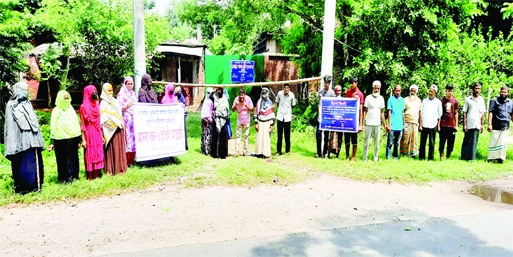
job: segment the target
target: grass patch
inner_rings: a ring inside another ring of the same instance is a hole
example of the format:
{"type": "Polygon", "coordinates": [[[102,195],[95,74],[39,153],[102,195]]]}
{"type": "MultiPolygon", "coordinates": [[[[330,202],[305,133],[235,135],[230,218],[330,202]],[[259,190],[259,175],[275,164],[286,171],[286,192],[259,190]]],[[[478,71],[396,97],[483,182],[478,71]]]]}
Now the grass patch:
{"type": "MultiPolygon", "coordinates": [[[[461,131],[457,133],[454,153],[451,160],[430,162],[416,160],[409,158],[401,158],[397,161],[384,159],[385,153],[386,138],[383,133],[380,143],[380,160],[377,164],[371,161],[363,162],[363,133],[359,133],[359,144],[356,163],[351,163],[343,158],[345,151],[340,154],[341,159],[313,159],[316,152],[315,135],[315,128],[308,127],[302,132],[293,132],[291,137],[292,145],[291,153],[278,157],[273,157],[269,160],[250,157],[229,158],[225,160],[215,159],[202,155],[200,150],[201,130],[201,121],[198,113],[191,113],[187,120],[189,150],[185,155],[177,157],[174,163],[156,167],[131,166],[126,174],[112,177],[108,176],[92,181],[85,180],[85,171],[82,164],[79,180],[69,184],[57,184],[57,172],[54,153],[43,152],[45,168],[45,181],[42,192],[23,195],[14,194],[10,163],[0,154],[0,206],[15,203],[24,203],[58,201],[65,199],[84,199],[142,189],[165,183],[180,183],[190,187],[199,187],[216,185],[231,186],[252,186],[262,184],[277,184],[284,185],[301,181],[320,174],[326,174],[366,181],[393,181],[401,183],[423,183],[431,181],[443,181],[458,180],[473,181],[488,180],[513,174],[513,147],[509,146],[507,160],[503,165],[486,163],[487,149],[490,133],[486,132],[480,135],[478,150],[478,160],[474,162],[460,161],[460,149],[463,135],[461,131]]],[[[250,133],[250,152],[254,151],[255,131],[253,126],[250,133]]],[[[276,153],[276,132],[272,137],[272,152],[276,153]]],[[[235,136],[236,115],[232,114],[232,128],[235,136]]],[[[45,141],[48,142],[47,126],[42,125],[45,141]]],[[[369,159],[372,160],[372,145],[371,143],[369,159]]],[[[0,145],[0,150],[3,154],[4,145],[0,145]]],[[[439,152],[435,151],[435,157],[439,152]]]]}

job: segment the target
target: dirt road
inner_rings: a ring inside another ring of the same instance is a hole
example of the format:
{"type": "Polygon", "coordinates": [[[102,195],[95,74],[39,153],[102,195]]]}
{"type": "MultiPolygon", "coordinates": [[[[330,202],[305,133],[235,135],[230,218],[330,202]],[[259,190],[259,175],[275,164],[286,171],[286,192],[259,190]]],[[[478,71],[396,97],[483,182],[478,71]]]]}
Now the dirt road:
{"type": "Polygon", "coordinates": [[[209,243],[289,234],[299,232],[307,232],[366,224],[431,217],[446,217],[511,210],[513,205],[491,203],[469,194],[469,184],[464,182],[434,183],[424,186],[357,182],[332,176],[321,176],[305,182],[289,186],[267,185],[252,188],[230,187],[187,188],[177,183],[111,197],[104,197],[82,201],[66,200],[62,202],[24,206],[0,207],[0,256],[94,256],[192,244],[209,243]]]}

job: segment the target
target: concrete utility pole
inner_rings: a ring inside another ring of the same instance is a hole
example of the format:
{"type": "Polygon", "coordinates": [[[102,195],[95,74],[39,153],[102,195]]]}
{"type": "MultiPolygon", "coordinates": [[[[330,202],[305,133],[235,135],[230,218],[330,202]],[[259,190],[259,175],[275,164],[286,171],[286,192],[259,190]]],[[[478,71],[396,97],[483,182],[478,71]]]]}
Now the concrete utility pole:
{"type": "Polygon", "coordinates": [[[137,94],[139,89],[141,86],[141,78],[146,72],[145,47],[144,17],[144,5],[143,0],[132,0],[133,8],[134,42],[134,66],[135,70],[134,87],[135,93],[137,94]]]}
{"type": "MultiPolygon", "coordinates": [[[[333,68],[334,38],[335,22],[335,18],[336,0],[325,0],[324,18],[323,37],[321,67],[321,77],[324,77],[326,75],[333,76],[333,68]]],[[[330,90],[332,87],[332,83],[330,83],[330,90]]],[[[323,79],[321,87],[325,81],[323,79]]]]}

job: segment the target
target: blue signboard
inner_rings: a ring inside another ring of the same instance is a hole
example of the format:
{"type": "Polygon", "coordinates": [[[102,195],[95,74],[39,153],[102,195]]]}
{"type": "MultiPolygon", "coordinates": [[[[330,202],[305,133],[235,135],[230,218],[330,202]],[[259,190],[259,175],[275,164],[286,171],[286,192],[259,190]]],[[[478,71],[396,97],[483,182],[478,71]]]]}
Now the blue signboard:
{"type": "Polygon", "coordinates": [[[232,60],[231,63],[231,82],[234,83],[249,83],[254,82],[254,65],[255,67],[254,61],[242,60],[232,60]]]}
{"type": "Polygon", "coordinates": [[[321,118],[320,129],[323,130],[335,131],[344,132],[358,132],[359,120],[359,99],[354,98],[328,97],[322,97],[320,103],[321,104],[320,111],[321,118]]]}

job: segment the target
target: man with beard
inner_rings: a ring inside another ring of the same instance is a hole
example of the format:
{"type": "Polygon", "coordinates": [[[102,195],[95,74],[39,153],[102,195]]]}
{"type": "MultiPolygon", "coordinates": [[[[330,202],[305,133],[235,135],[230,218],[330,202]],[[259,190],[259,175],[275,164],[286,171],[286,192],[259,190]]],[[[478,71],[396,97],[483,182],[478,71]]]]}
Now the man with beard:
{"type": "Polygon", "coordinates": [[[378,160],[379,149],[380,129],[381,128],[380,123],[386,128],[386,124],[384,114],[385,104],[383,96],[380,95],[380,91],[381,85],[380,81],[377,80],[372,83],[373,89],[373,93],[365,98],[364,108],[363,113],[363,118],[365,121],[365,136],[363,156],[363,160],[366,161],[367,160],[369,144],[372,137],[374,141],[374,161],[377,162],[378,160]]]}
{"type": "Polygon", "coordinates": [[[419,157],[420,161],[425,159],[425,153],[426,141],[429,137],[429,145],[428,160],[434,160],[434,152],[436,133],[440,126],[440,118],[443,112],[442,109],[442,104],[440,100],[436,96],[438,88],[436,85],[432,85],[429,90],[428,98],[425,98],[422,102],[421,141],[420,146],[419,157]]]}
{"type": "Polygon", "coordinates": [[[502,164],[506,157],[506,145],[508,138],[508,131],[509,125],[513,111],[513,103],[509,98],[508,100],[509,90],[507,86],[501,86],[500,96],[494,99],[490,102],[488,118],[488,131],[492,133],[490,137],[490,141],[488,151],[488,161],[490,162],[494,161],[502,164]]]}
{"type": "Polygon", "coordinates": [[[464,103],[463,112],[464,137],[462,145],[461,154],[461,159],[471,161],[475,160],[478,141],[479,134],[483,132],[484,126],[485,115],[486,109],[483,97],[480,96],[481,89],[482,87],[480,83],[473,84],[473,95],[466,98],[464,103]]]}
{"type": "Polygon", "coordinates": [[[409,89],[410,91],[410,95],[404,99],[405,110],[404,111],[404,128],[402,136],[401,143],[400,151],[402,155],[410,156],[415,157],[418,153],[418,131],[422,128],[418,127],[421,121],[422,104],[420,99],[417,95],[418,89],[418,85],[412,84],[409,89]]]}

